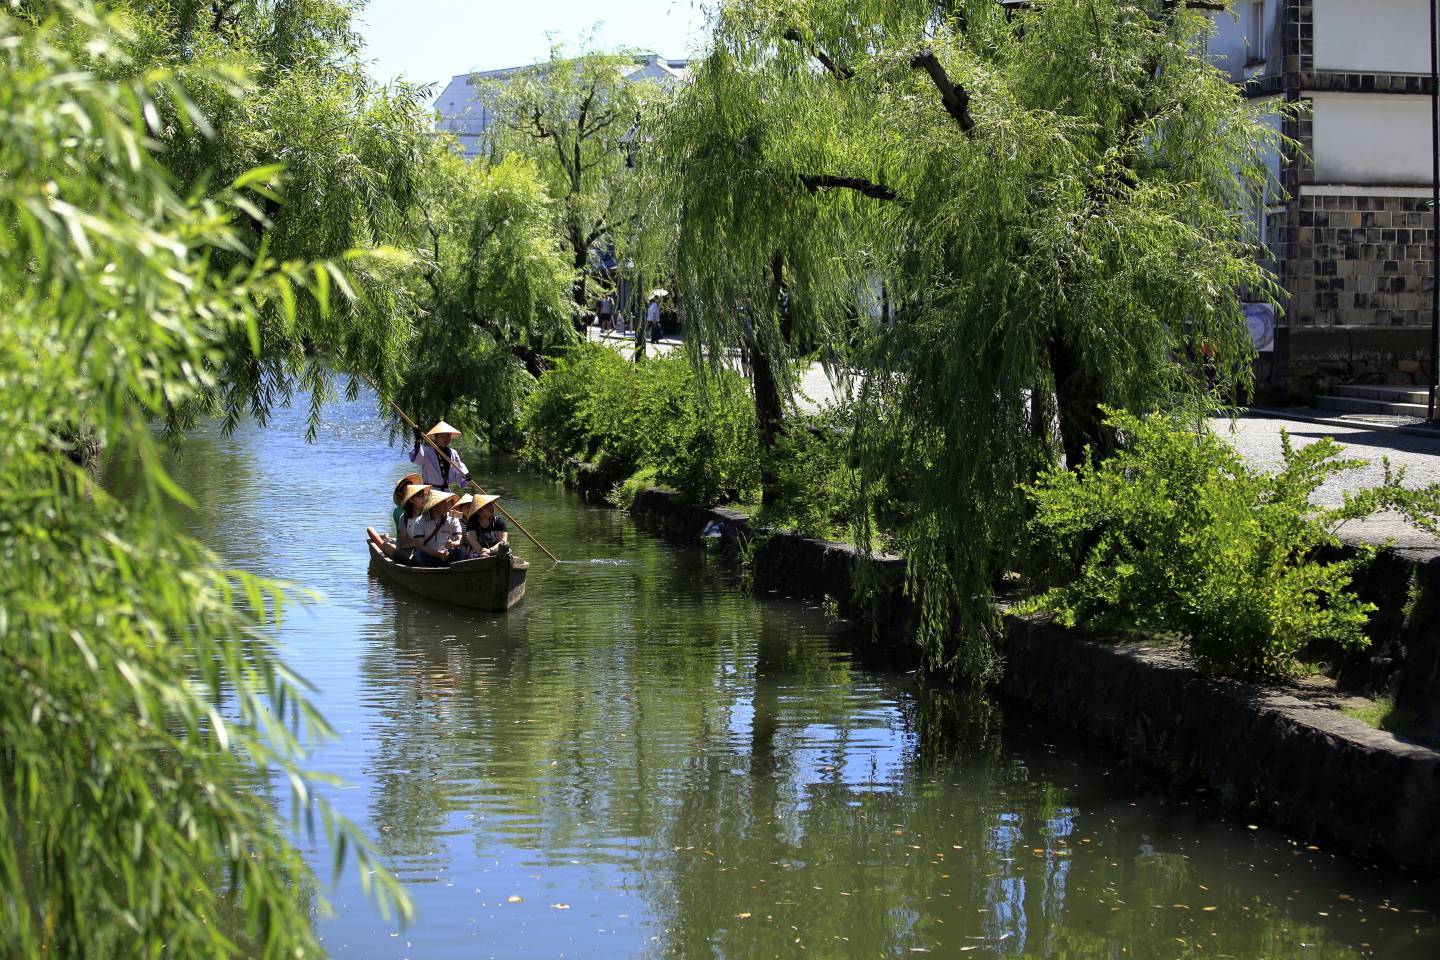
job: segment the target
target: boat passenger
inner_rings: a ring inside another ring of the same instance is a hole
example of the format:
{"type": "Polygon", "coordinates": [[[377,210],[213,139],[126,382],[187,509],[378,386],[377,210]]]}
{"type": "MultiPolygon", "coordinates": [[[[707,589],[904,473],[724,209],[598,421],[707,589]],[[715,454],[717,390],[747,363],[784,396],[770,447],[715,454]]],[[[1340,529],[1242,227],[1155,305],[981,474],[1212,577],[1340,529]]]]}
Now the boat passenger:
{"type": "Polygon", "coordinates": [[[465,557],[461,549],[464,529],[457,518],[450,516],[449,511],[458,499],[455,495],[437,490],[431,490],[422,515],[410,522],[410,536],[415,548],[415,567],[442,567],[465,557]]]}
{"type": "Polygon", "coordinates": [[[392,500],[394,504],[392,515],[395,531],[394,535],[381,535],[372,527],[367,527],[367,536],[388,558],[398,549],[408,541],[408,530],[404,522],[406,511],[404,496],[405,489],[412,485],[420,485],[421,477],[417,474],[410,474],[396,482],[392,494],[392,500]]]}
{"type": "Polygon", "coordinates": [[[380,537],[372,528],[366,528],[369,537],[383,553],[395,562],[406,565],[414,565],[417,544],[411,535],[411,522],[424,515],[426,503],[432,491],[430,485],[410,484],[400,494],[401,501],[398,509],[396,542],[387,550],[387,538],[380,537]]]}
{"type": "Polygon", "coordinates": [[[502,518],[495,516],[495,503],[500,497],[491,495],[474,498],[466,525],[466,542],[472,557],[483,557],[508,552],[508,533],[506,524],[502,518]]]}
{"type": "Polygon", "coordinates": [[[450,449],[451,440],[461,435],[457,429],[442,420],[426,433],[444,453],[445,457],[438,456],[435,449],[424,443],[417,433],[415,445],[408,455],[408,459],[419,466],[424,482],[439,490],[448,492],[452,483],[463,488],[470,484],[465,478],[468,471],[456,452],[450,449]]]}

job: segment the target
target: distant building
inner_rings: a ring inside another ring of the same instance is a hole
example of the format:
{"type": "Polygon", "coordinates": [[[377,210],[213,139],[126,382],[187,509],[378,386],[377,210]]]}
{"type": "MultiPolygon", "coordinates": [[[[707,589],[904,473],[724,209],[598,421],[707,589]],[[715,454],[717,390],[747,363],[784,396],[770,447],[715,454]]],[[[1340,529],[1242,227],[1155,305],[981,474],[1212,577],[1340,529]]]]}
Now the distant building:
{"type": "Polygon", "coordinates": [[[1406,384],[1427,382],[1430,370],[1429,327],[1435,288],[1435,219],[1430,207],[1432,177],[1430,0],[1245,0],[1234,5],[1238,21],[1229,13],[1216,13],[1217,32],[1209,52],[1250,99],[1305,100],[1310,113],[1285,124],[1284,132],[1300,144],[1301,154],[1271,157],[1272,169],[1290,197],[1282,203],[1273,198],[1257,214],[1277,272],[1289,296],[1274,331],[1272,362],[1262,363],[1262,378],[1304,394],[1322,393],[1337,384],[1406,384]]]}
{"type": "MultiPolygon", "coordinates": [[[[534,69],[534,65],[455,75],[436,99],[434,106],[440,115],[436,130],[456,135],[467,157],[474,157],[480,152],[483,135],[494,117],[475,88],[476,81],[502,80],[523,71],[534,69]]],[[[688,61],[667,59],[655,56],[637,58],[634,71],[625,76],[632,81],[650,79],[678,79],[684,76],[688,68],[688,61]]]]}

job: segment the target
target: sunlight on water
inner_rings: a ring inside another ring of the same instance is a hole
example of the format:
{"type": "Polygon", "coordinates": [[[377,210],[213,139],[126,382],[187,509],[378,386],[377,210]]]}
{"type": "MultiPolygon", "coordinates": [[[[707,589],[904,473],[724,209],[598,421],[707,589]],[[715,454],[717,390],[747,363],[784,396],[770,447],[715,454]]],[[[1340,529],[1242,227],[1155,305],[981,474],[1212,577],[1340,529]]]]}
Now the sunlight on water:
{"type": "MultiPolygon", "coordinates": [[[[286,412],[266,430],[247,424],[229,438],[206,426],[187,445],[175,471],[199,502],[195,531],[239,566],[323,592],[324,602],[290,610],[280,634],[290,662],[319,689],[319,702],[340,735],[315,761],[349,783],[331,794],[341,810],[362,823],[414,895],[422,919],[405,932],[383,922],[347,874],[332,895],[337,913],[318,928],[334,957],[891,957],[923,953],[968,957],[1175,958],[1433,958],[1440,955],[1436,880],[1347,862],[1221,812],[1205,795],[1175,789],[1019,709],[918,682],[902,668],[879,667],[860,627],[829,621],[818,605],[743,587],[730,567],[646,533],[621,513],[588,505],[506,460],[467,456],[477,478],[563,561],[552,565],[513,531],[516,552],[532,561],[525,602],[503,615],[426,602],[368,574],[362,528],[389,526],[389,489],[409,467],[366,401],[328,406],[317,444],[305,445],[301,412],[286,412]]],[[[328,878],[327,851],[314,850],[316,867],[328,878]]]]}

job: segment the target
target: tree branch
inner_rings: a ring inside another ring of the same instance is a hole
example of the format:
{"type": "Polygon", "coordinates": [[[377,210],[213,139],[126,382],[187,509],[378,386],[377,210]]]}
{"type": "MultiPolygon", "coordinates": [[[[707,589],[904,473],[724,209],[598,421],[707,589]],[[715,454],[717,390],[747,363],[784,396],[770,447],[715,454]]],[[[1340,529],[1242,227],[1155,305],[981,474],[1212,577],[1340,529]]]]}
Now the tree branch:
{"type": "Polygon", "coordinates": [[[939,92],[946,111],[956,120],[963,132],[968,134],[977,126],[969,110],[970,94],[961,86],[952,84],[946,72],[931,48],[926,48],[910,61],[911,68],[922,69],[929,75],[939,92]]]}
{"type": "Polygon", "coordinates": [[[801,175],[800,182],[813,194],[822,188],[839,188],[852,189],[870,198],[887,201],[899,201],[899,195],[893,188],[860,178],[825,175],[801,175]]]}
{"type": "Polygon", "coordinates": [[[790,28],[783,35],[784,39],[798,43],[820,62],[829,72],[843,80],[850,80],[855,75],[853,71],[837,64],[822,50],[818,48],[811,48],[797,29],[790,28]]]}

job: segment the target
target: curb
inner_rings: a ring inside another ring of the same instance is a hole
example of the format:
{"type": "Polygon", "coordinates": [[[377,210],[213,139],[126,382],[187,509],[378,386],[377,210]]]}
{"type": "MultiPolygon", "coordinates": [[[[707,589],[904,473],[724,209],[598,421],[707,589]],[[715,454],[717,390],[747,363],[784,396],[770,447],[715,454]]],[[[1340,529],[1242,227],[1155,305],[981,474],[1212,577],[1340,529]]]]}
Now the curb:
{"type": "Polygon", "coordinates": [[[1409,425],[1377,423],[1342,419],[1333,417],[1314,416],[1296,412],[1251,407],[1247,409],[1247,415],[1273,419],[1280,419],[1329,426],[1336,426],[1376,432],[1394,433],[1434,439],[1440,439],[1440,429],[1409,425]]]}

